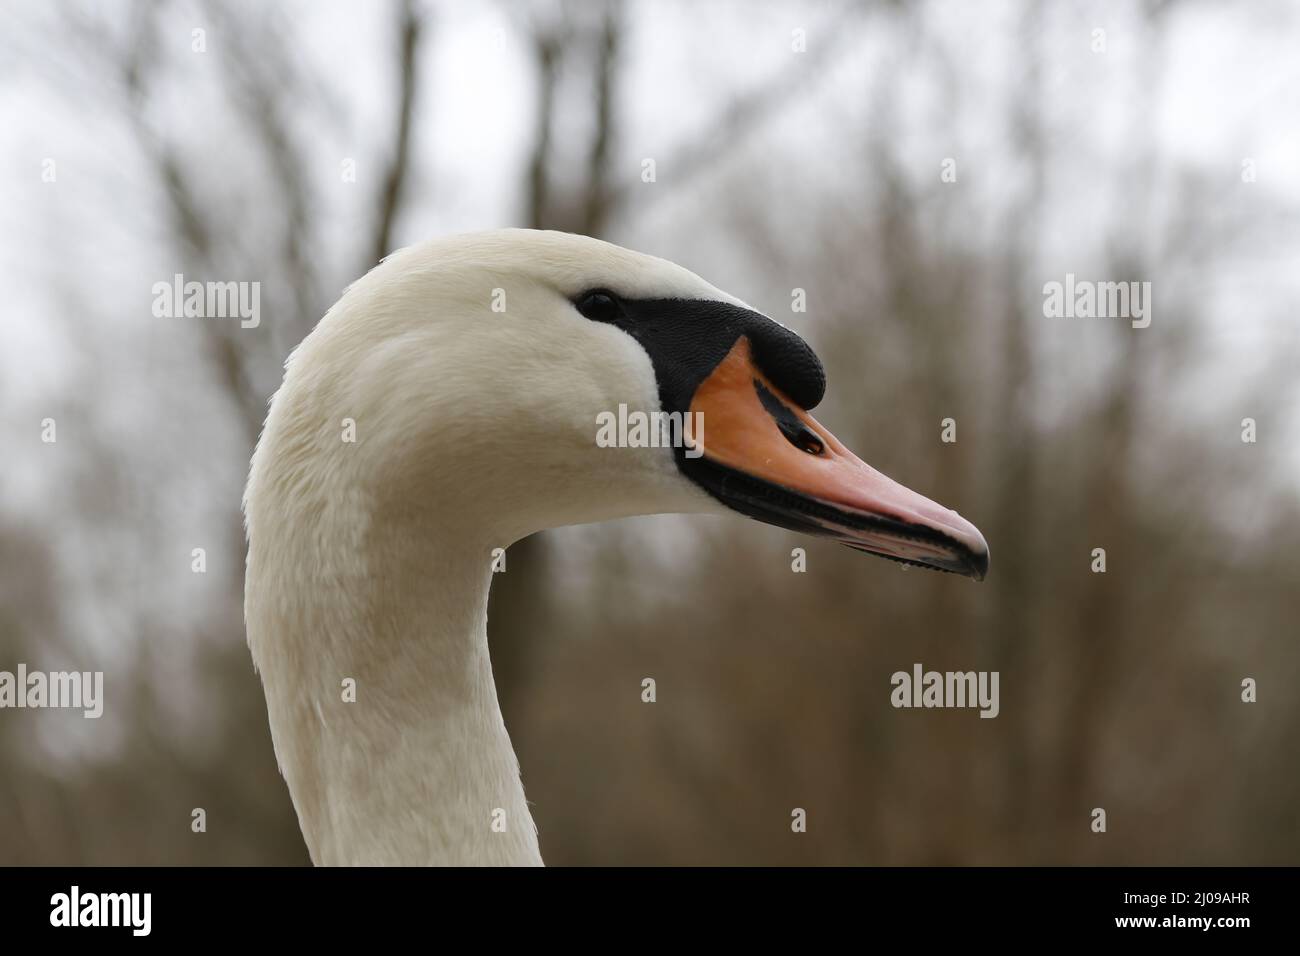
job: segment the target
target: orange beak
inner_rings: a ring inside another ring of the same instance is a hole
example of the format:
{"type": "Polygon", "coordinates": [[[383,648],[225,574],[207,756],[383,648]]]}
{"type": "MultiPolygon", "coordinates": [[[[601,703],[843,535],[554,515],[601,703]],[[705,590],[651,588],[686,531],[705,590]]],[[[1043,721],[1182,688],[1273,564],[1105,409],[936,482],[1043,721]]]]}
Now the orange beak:
{"type": "Polygon", "coordinates": [[[989,567],[989,549],[980,531],[962,516],[899,484],[863,462],[797,404],[789,399],[760,372],[752,359],[749,339],[742,336],[719,365],[697,388],[691,401],[687,432],[693,448],[684,465],[688,474],[725,505],[756,519],[803,532],[831,537],[849,546],[901,562],[956,573],[982,581],[989,567]]]}

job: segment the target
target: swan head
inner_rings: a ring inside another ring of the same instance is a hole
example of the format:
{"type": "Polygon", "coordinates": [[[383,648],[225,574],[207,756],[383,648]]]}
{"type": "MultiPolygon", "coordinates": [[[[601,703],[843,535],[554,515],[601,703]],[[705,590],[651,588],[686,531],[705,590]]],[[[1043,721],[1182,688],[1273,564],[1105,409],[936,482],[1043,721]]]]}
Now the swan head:
{"type": "Polygon", "coordinates": [[[257,453],[247,495],[251,537],[257,499],[364,496],[370,511],[414,528],[422,515],[485,526],[490,538],[506,544],[536,530],[636,514],[727,511],[837,541],[890,559],[982,579],[988,568],[988,545],[972,523],[869,467],[809,414],[827,388],[822,365],[810,347],[793,332],[678,265],[590,238],[554,232],[507,230],[437,240],[397,252],[355,283],[290,358],[257,453]],[[286,494],[262,493],[277,483],[286,494]]]}

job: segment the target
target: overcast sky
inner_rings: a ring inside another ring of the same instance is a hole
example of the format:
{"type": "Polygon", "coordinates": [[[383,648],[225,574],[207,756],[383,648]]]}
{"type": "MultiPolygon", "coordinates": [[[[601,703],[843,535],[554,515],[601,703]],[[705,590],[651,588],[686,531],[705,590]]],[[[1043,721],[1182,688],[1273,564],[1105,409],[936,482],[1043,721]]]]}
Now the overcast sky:
{"type": "MultiPolygon", "coordinates": [[[[615,238],[689,265],[749,301],[764,278],[718,243],[706,225],[718,176],[769,176],[780,187],[768,196],[796,231],[807,190],[872,177],[859,163],[858,131],[871,124],[871,91],[882,70],[903,74],[899,147],[917,180],[934,180],[943,157],[956,157],[964,182],[988,197],[988,209],[1021,184],[1000,102],[1023,83],[1023,3],[934,3],[923,8],[929,47],[918,48],[854,4],[711,2],[632,3],[619,101],[618,167],[633,182],[645,157],[660,161],[656,198],[614,224],[615,238]],[[827,55],[836,61],[724,162],[683,190],[673,190],[672,155],[703,135],[729,100],[778,76],[801,56],[810,64],[827,55]],[[959,73],[958,102],[947,102],[937,65],[947,58],[959,73]],[[807,30],[807,53],[791,52],[792,30],[807,30]]],[[[150,324],[148,288],[170,275],[160,227],[160,198],[127,130],[96,90],[78,86],[77,64],[55,9],[0,0],[0,209],[0,277],[6,291],[0,357],[5,442],[20,452],[8,456],[2,491],[11,506],[29,501],[47,488],[46,467],[31,439],[40,417],[62,394],[91,392],[104,417],[129,432],[158,394],[134,392],[108,370],[181,359],[193,346],[150,324]],[[41,182],[46,158],[57,161],[57,183],[41,182]]],[[[1298,10],[1288,3],[1181,3],[1168,16],[1156,113],[1139,116],[1132,105],[1151,51],[1129,2],[1047,5],[1041,30],[1048,139],[1058,150],[1038,267],[1046,280],[1073,271],[1084,277],[1106,251],[1100,226],[1124,192],[1100,170],[1120,170],[1135,125],[1156,130],[1157,185],[1167,191],[1172,168],[1219,183],[1228,204],[1237,196],[1293,216],[1300,203],[1300,58],[1295,57],[1298,10]],[[1241,163],[1254,160],[1258,182],[1241,183],[1241,163]],[[1104,54],[1092,50],[1095,29],[1106,30],[1104,54]]],[[[439,2],[426,54],[417,130],[416,204],[397,226],[401,244],[435,234],[516,224],[521,214],[521,171],[530,139],[534,71],[511,21],[520,5],[439,2]]],[[[307,175],[322,184],[321,220],[342,251],[372,192],[338,182],[340,160],[356,157],[362,182],[380,159],[373,150],[392,114],[391,20],[383,4],[287,3],[298,46],[287,54],[314,62],[348,122],[320,125],[319,147],[307,175]]],[[[1176,291],[1212,302],[1208,371],[1215,394],[1249,380],[1280,346],[1295,347],[1299,319],[1294,315],[1300,230],[1271,230],[1176,291]]],[[[207,53],[189,53],[194,15],[177,17],[171,57],[177,72],[162,111],[180,142],[212,155],[213,177],[250,176],[237,149],[222,149],[223,129],[237,135],[213,78],[223,69],[223,37],[209,29],[207,53]]],[[[1004,222],[994,215],[972,226],[971,244],[994,240],[1004,222]]],[[[579,156],[589,131],[573,125],[558,142],[579,156]]],[[[1042,397],[1045,416],[1074,393],[1048,389],[1042,397]]],[[[1207,390],[1193,381],[1182,401],[1204,400],[1207,390]]],[[[1089,373],[1064,361],[1060,381],[1089,373]]],[[[105,34],[130,28],[110,15],[105,34]]],[[[184,413],[184,394],[165,398],[184,413]]],[[[1134,234],[1147,228],[1135,209],[1134,234]]]]}

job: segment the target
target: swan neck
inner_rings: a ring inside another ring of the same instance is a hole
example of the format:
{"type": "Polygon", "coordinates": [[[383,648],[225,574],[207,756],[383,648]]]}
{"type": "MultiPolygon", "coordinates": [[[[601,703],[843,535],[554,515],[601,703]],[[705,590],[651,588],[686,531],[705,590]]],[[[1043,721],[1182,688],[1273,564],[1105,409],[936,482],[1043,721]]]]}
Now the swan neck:
{"type": "MultiPolygon", "coordinates": [[[[365,557],[359,568],[324,575],[306,603],[310,608],[297,631],[262,668],[277,751],[314,861],[321,864],[430,865],[541,864],[535,828],[526,804],[517,761],[499,707],[487,643],[486,622],[492,547],[465,533],[433,529],[406,516],[391,523],[372,515],[369,531],[354,553],[365,557]],[[291,697],[302,675],[293,671],[315,660],[312,700],[291,697]]],[[[350,553],[341,543],[317,553],[350,553]]]]}

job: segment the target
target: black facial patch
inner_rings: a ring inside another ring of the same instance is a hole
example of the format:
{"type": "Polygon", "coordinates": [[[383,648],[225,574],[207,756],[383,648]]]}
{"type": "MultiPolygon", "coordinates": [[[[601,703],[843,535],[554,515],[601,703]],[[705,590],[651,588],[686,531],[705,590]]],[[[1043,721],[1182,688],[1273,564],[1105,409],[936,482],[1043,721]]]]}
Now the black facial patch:
{"type": "Polygon", "coordinates": [[[650,355],[658,383],[662,408],[667,412],[687,412],[697,387],[714,371],[742,335],[749,338],[754,363],[771,382],[805,410],[815,407],[825,394],[825,375],[821,362],[801,337],[761,314],[739,306],[712,300],[615,298],[618,307],[612,314],[603,304],[599,313],[585,307],[595,292],[606,296],[603,289],[577,297],[580,310],[596,321],[609,322],[631,335],[650,355]]]}

